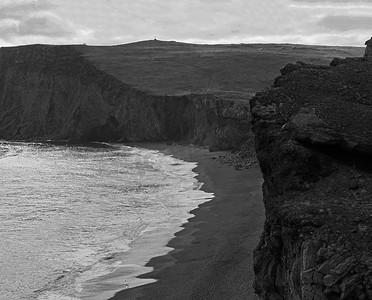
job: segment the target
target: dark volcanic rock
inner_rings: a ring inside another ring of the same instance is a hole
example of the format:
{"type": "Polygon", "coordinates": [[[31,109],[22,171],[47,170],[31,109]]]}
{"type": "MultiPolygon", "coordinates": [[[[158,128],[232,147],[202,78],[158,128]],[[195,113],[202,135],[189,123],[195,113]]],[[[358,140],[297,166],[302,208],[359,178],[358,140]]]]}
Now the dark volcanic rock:
{"type": "Polygon", "coordinates": [[[365,52],[365,57],[372,57],[372,38],[370,39],[369,40],[365,42],[366,47],[365,52]]]}
{"type": "Polygon", "coordinates": [[[263,188],[267,219],[260,243],[254,254],[256,279],[255,290],[261,299],[372,299],[372,113],[372,60],[356,58],[333,61],[330,67],[308,65],[301,63],[286,66],[272,88],[257,94],[251,101],[253,130],[255,134],[256,150],[265,181],[263,188]]]}
{"type": "Polygon", "coordinates": [[[75,142],[94,141],[177,141],[212,146],[217,149],[226,149],[237,148],[250,134],[250,119],[249,104],[245,101],[237,101],[221,99],[211,95],[196,94],[184,96],[156,96],[137,90],[100,70],[82,56],[75,46],[57,46],[34,45],[0,49],[0,139],[45,140],[66,140],[75,142]]]}

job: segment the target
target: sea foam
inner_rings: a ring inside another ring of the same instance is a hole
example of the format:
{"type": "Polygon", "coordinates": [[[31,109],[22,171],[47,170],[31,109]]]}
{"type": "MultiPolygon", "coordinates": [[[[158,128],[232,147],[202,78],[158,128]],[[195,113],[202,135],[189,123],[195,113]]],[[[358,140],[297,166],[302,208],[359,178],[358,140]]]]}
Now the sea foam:
{"type": "Polygon", "coordinates": [[[155,151],[118,145],[90,146],[67,146],[33,143],[13,143],[1,142],[0,177],[0,253],[1,261],[0,288],[3,299],[38,299],[42,300],[65,299],[101,299],[112,295],[118,290],[152,282],[134,278],[140,274],[152,270],[143,266],[151,257],[164,254],[170,250],[166,245],[181,224],[187,220],[189,211],[213,196],[200,190],[200,185],[195,178],[196,174],[192,171],[197,164],[182,161],[155,151]]]}

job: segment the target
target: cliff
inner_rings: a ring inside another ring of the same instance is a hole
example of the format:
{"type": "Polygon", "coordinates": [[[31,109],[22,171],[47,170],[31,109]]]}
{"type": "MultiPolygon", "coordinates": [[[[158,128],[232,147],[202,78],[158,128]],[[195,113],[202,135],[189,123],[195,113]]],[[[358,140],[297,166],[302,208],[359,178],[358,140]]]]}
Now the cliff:
{"type": "Polygon", "coordinates": [[[265,181],[263,187],[266,216],[265,228],[254,254],[255,274],[255,290],[260,299],[372,299],[372,109],[372,61],[365,58],[334,59],[330,66],[320,66],[301,63],[290,64],[283,68],[273,87],[257,94],[251,101],[253,131],[255,135],[256,150],[265,181]]]}
{"type": "Polygon", "coordinates": [[[249,105],[247,101],[221,99],[209,94],[193,94],[182,96],[155,96],[137,89],[100,70],[84,57],[77,46],[60,46],[33,45],[13,48],[0,48],[0,138],[11,140],[65,140],[75,142],[98,141],[177,141],[211,146],[222,149],[236,148],[249,135],[250,125],[249,105]]]}
{"type": "MultiPolygon", "coordinates": [[[[303,63],[289,64],[282,70],[273,87],[257,94],[251,101],[253,131],[255,135],[256,149],[265,181],[263,188],[267,219],[263,235],[254,255],[256,279],[255,288],[261,299],[372,299],[371,215],[372,171],[372,60],[360,59],[334,59],[330,66],[317,66],[303,63]]],[[[198,76],[187,88],[206,91],[199,94],[188,93],[181,96],[183,89],[167,89],[168,77],[160,78],[163,85],[159,88],[149,85],[156,73],[134,87],[126,83],[127,76],[125,67],[113,68],[124,55],[119,48],[94,48],[88,51],[86,46],[57,46],[34,45],[0,49],[0,139],[17,140],[62,140],[74,142],[101,141],[172,141],[206,145],[221,149],[237,148],[250,137],[250,125],[251,115],[248,102],[240,99],[240,95],[250,94],[254,90],[242,88],[235,99],[231,99],[229,89],[235,82],[227,82],[223,89],[212,93],[215,87],[200,81],[198,76]],[[169,91],[172,96],[159,95],[169,91]],[[116,59],[107,59],[106,55],[111,55],[116,59]]],[[[259,63],[253,71],[257,88],[267,84],[266,69],[272,70],[281,61],[266,63],[272,52],[245,46],[256,55],[250,60],[259,63]]],[[[219,61],[219,68],[227,65],[224,56],[209,58],[209,66],[219,61]]],[[[200,74],[219,74],[217,70],[211,70],[195,63],[200,74]]],[[[163,69],[164,65],[145,52],[143,65],[151,60],[163,69]]],[[[295,48],[290,47],[307,57],[309,49],[305,47],[295,48]]],[[[144,74],[135,69],[135,81],[140,80],[144,74]]],[[[224,72],[216,82],[221,86],[226,77],[224,72]]],[[[282,47],[275,46],[278,56],[282,58],[282,47]]],[[[133,56],[124,58],[129,69],[133,56]]],[[[178,82],[188,74],[180,72],[178,82]]],[[[285,58],[292,55],[287,46],[285,58]]],[[[241,55],[240,60],[247,60],[245,55],[241,55]]],[[[157,54],[164,55],[162,47],[157,54]]],[[[182,60],[175,65],[185,65],[182,60]]],[[[176,63],[167,57],[170,64],[176,63]]],[[[240,65],[239,59],[234,66],[240,65]]]]}
{"type": "Polygon", "coordinates": [[[365,43],[366,47],[364,57],[372,57],[372,38],[368,40],[365,43]]]}
{"type": "Polygon", "coordinates": [[[144,41],[137,43],[107,47],[99,47],[80,45],[70,46],[34,45],[0,49],[0,139],[19,140],[62,140],[74,142],[101,141],[171,141],[210,146],[215,149],[229,149],[238,147],[251,136],[249,104],[247,100],[251,95],[269,84],[278,73],[278,67],[294,59],[302,59],[323,64],[332,56],[344,57],[363,52],[361,48],[289,45],[243,45],[199,45],[158,41],[144,41]]]}

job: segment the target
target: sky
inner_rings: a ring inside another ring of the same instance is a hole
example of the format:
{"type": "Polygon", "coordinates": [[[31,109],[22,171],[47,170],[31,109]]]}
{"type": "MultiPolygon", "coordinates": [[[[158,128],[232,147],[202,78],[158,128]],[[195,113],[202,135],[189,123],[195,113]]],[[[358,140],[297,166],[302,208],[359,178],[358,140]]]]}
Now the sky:
{"type": "Polygon", "coordinates": [[[0,46],[8,46],[39,43],[56,44],[69,44],[110,45],[153,39],[212,44],[219,43],[289,43],[364,46],[364,42],[372,36],[372,0],[0,0],[0,46]]]}

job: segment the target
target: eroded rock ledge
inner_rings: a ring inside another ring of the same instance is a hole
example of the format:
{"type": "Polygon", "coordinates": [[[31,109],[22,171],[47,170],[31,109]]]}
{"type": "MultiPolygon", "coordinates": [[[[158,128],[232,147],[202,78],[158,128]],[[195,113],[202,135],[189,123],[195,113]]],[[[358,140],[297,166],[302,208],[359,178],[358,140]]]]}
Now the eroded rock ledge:
{"type": "Polygon", "coordinates": [[[253,128],[255,135],[256,149],[265,181],[263,188],[267,219],[261,241],[254,254],[255,274],[255,290],[261,299],[372,299],[372,60],[365,58],[334,60],[329,67],[303,64],[290,64],[281,70],[282,76],[277,78],[272,88],[257,94],[251,101],[253,128]]]}

